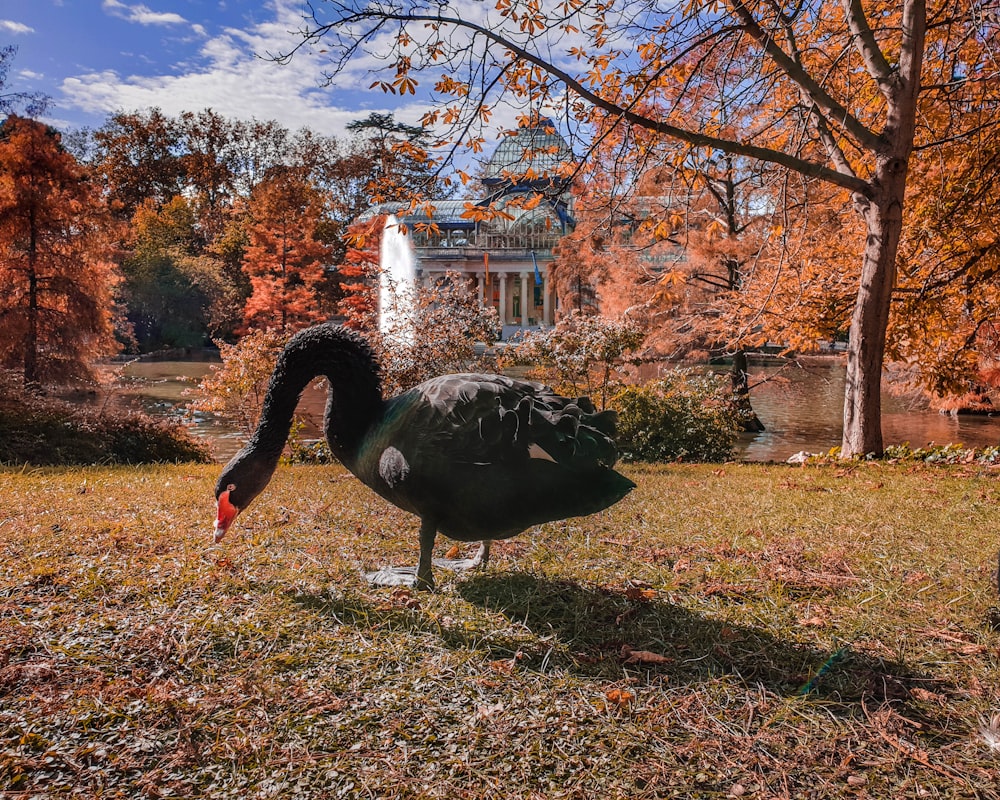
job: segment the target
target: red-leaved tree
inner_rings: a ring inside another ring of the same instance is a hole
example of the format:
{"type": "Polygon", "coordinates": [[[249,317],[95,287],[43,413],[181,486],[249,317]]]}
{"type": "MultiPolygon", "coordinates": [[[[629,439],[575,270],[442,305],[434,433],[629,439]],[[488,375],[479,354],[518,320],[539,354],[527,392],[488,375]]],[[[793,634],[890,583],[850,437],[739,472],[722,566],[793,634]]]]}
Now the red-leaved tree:
{"type": "Polygon", "coordinates": [[[347,230],[348,248],[339,270],[343,295],[338,305],[338,312],[345,317],[345,325],[358,330],[374,330],[377,326],[378,300],[377,293],[381,235],[385,222],[385,215],[377,215],[369,219],[354,222],[347,230]]]}
{"type": "Polygon", "coordinates": [[[249,243],[244,253],[243,268],[250,280],[252,289],[244,310],[244,330],[262,329],[295,330],[323,320],[326,316],[323,305],[328,266],[333,262],[335,237],[327,219],[322,195],[311,183],[293,170],[279,170],[259,185],[253,193],[249,206],[249,243]]]}
{"type": "Polygon", "coordinates": [[[91,378],[94,358],[116,352],[114,288],[119,279],[111,258],[111,234],[114,224],[99,190],[76,160],[61,146],[59,133],[36,121],[11,115],[0,125],[0,286],[4,287],[0,307],[0,364],[21,371],[26,387],[52,382],[91,378]]]}

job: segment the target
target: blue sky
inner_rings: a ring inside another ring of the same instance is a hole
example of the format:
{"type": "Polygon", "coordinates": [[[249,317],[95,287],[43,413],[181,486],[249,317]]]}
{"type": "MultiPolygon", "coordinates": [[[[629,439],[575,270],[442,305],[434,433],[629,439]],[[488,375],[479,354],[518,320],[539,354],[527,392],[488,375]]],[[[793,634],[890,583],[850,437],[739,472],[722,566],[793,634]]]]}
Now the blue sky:
{"type": "Polygon", "coordinates": [[[292,32],[301,25],[301,3],[292,0],[5,0],[0,5],[0,43],[18,47],[8,77],[7,91],[41,91],[53,99],[46,121],[64,130],[84,126],[98,127],[112,112],[157,106],[169,115],[210,108],[227,117],[275,120],[291,129],[305,126],[324,134],[342,135],[346,122],[366,117],[370,111],[393,111],[397,119],[416,125],[427,104],[409,97],[409,104],[366,88],[372,83],[363,66],[338,78],[336,87],[322,87],[322,63],[307,55],[298,56],[286,67],[260,57],[287,49],[297,40],[292,32]]]}

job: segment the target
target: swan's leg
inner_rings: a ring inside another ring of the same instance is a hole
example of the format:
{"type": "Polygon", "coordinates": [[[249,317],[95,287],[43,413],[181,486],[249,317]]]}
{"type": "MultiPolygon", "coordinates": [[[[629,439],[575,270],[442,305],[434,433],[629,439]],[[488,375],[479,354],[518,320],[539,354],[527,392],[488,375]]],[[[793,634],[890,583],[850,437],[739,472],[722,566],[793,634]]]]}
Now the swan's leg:
{"type": "Polygon", "coordinates": [[[433,564],[452,570],[462,570],[473,569],[487,564],[489,559],[491,540],[483,540],[477,553],[474,557],[465,559],[436,559],[433,564]]]}
{"type": "Polygon", "coordinates": [[[433,590],[434,586],[434,581],[432,569],[432,553],[437,531],[437,526],[435,522],[422,518],[419,536],[420,542],[420,552],[417,573],[416,588],[420,589],[433,590]]]}
{"type": "Polygon", "coordinates": [[[429,520],[422,519],[420,529],[420,554],[417,566],[397,567],[384,567],[375,572],[366,573],[366,578],[372,585],[381,587],[394,586],[409,586],[423,590],[434,590],[434,580],[432,570],[432,552],[437,530],[436,522],[429,520]]]}

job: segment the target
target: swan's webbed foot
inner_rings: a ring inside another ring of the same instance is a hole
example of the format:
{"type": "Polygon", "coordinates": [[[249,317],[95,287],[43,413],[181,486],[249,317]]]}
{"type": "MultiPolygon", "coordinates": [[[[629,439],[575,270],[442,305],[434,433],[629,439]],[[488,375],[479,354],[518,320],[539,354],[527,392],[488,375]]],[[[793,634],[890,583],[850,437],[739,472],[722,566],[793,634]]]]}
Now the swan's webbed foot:
{"type": "Polygon", "coordinates": [[[372,585],[381,587],[396,586],[408,586],[420,590],[432,591],[434,587],[434,581],[432,569],[432,553],[436,532],[436,524],[430,520],[422,519],[420,531],[420,555],[417,567],[384,567],[378,571],[366,574],[366,578],[372,585]]]}
{"type": "Polygon", "coordinates": [[[455,559],[433,559],[433,565],[456,571],[463,571],[477,568],[486,565],[489,559],[491,540],[483,540],[477,553],[473,558],[455,559]]]}
{"type": "Polygon", "coordinates": [[[403,567],[383,567],[376,571],[365,573],[366,580],[375,587],[386,587],[403,586],[426,590],[433,590],[433,576],[425,576],[422,581],[417,567],[401,566],[403,567]]]}

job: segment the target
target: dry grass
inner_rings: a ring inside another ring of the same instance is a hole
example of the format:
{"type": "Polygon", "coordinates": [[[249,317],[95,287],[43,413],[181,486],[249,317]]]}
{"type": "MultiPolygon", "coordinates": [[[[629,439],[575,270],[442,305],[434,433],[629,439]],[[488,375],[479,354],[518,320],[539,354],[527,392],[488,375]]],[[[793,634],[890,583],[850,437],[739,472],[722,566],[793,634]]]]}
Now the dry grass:
{"type": "Polygon", "coordinates": [[[435,595],[367,588],[359,574],[363,568],[416,560],[414,520],[386,506],[337,467],[284,467],[267,493],[221,545],[211,545],[213,466],[4,471],[0,478],[0,797],[330,798],[996,797],[1000,758],[1000,644],[993,585],[1000,484],[988,468],[870,464],[852,467],[733,465],[631,469],[640,488],[608,513],[542,527],[498,547],[490,570],[460,578],[440,571],[435,595]]]}

